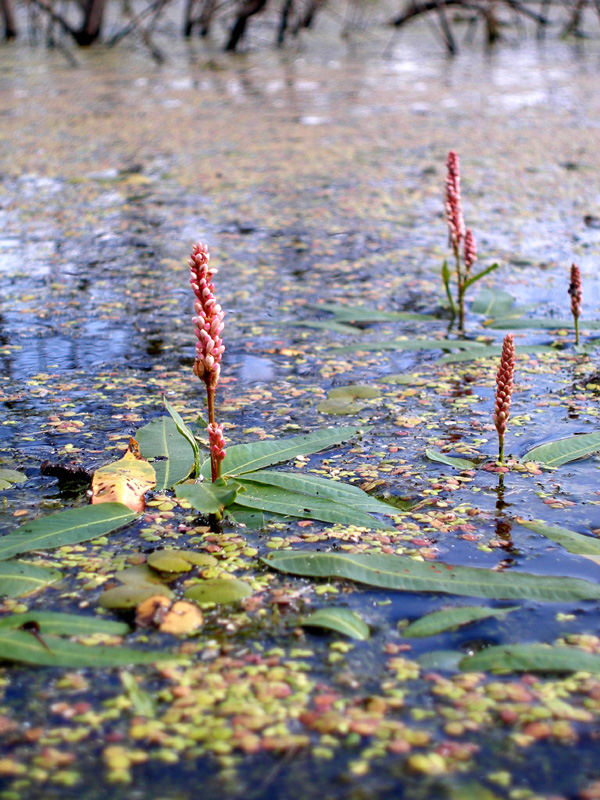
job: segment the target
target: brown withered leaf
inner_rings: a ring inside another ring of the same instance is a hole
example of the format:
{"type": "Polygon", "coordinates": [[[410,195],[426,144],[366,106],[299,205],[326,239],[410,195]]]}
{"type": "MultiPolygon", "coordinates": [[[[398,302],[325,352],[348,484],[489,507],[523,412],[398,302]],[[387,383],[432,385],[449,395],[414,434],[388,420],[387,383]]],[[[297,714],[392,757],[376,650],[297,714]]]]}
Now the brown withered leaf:
{"type": "Polygon", "coordinates": [[[141,458],[138,444],[134,439],[130,439],[129,448],[122,459],[102,467],[95,472],[92,479],[92,504],[107,502],[120,502],[136,512],[144,511],[145,505],[144,494],[156,485],[156,476],[153,468],[148,462],[141,458]]]}
{"type": "Polygon", "coordinates": [[[136,625],[141,627],[156,626],[160,632],[177,635],[191,633],[202,627],[204,623],[203,615],[197,605],[184,601],[178,601],[172,604],[166,597],[155,595],[144,600],[138,607],[136,611],[136,625]]]}

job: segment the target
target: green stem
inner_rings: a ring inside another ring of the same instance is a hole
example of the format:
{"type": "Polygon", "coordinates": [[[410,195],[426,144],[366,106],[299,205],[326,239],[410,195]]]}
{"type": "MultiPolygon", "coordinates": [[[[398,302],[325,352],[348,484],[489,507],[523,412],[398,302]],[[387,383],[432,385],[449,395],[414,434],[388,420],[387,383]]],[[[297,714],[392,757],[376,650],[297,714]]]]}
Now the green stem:
{"type": "Polygon", "coordinates": [[[459,318],[458,327],[461,333],[464,331],[464,318],[465,314],[464,309],[464,303],[465,281],[462,273],[461,266],[460,252],[458,246],[454,246],[454,252],[456,263],[457,287],[457,295],[458,317],[459,318]]]}
{"type": "Polygon", "coordinates": [[[499,434],[499,454],[498,461],[503,464],[504,458],[504,444],[505,446],[504,438],[504,434],[499,434]]]}
{"type": "Polygon", "coordinates": [[[576,345],[579,345],[579,330],[578,317],[574,315],[574,321],[575,333],[576,345]]]}
{"type": "MultiPolygon", "coordinates": [[[[209,425],[216,424],[215,417],[215,390],[207,382],[206,386],[207,392],[208,422],[209,425]]],[[[211,447],[210,449],[211,471],[211,476],[213,484],[221,475],[221,462],[215,458],[211,447]]]]}

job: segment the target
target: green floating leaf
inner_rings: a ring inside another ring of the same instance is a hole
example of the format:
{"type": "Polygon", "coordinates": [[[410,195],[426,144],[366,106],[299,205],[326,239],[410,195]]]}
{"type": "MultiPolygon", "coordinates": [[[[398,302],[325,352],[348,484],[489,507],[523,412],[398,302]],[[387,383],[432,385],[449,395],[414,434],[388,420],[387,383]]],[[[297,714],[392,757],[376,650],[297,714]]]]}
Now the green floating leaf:
{"type": "Polygon", "coordinates": [[[331,348],[331,350],[340,353],[345,353],[365,351],[403,350],[414,351],[438,349],[447,350],[456,349],[469,351],[473,350],[486,349],[484,344],[470,340],[444,339],[397,339],[395,340],[372,341],[340,347],[331,348]]]}
{"type": "Polygon", "coordinates": [[[343,320],[357,322],[367,322],[408,321],[432,320],[436,318],[426,314],[420,314],[408,312],[390,312],[373,309],[363,306],[354,307],[341,304],[334,304],[327,303],[323,304],[312,304],[307,307],[320,311],[326,311],[334,314],[338,321],[343,320]]]}
{"type": "Polygon", "coordinates": [[[471,311],[474,313],[483,314],[487,316],[493,316],[491,315],[501,316],[507,313],[514,303],[514,299],[508,292],[501,290],[497,290],[483,289],[476,297],[471,305],[471,311]]]}
{"type": "Polygon", "coordinates": [[[537,644],[528,645],[504,645],[485,648],[473,656],[464,658],[459,662],[459,667],[462,671],[475,672],[485,671],[500,672],[565,672],[582,671],[595,673],[600,672],[600,655],[586,652],[568,647],[537,644]]]}
{"type": "Polygon", "coordinates": [[[421,386],[427,384],[426,380],[413,374],[396,374],[386,375],[377,379],[382,383],[385,383],[414,386],[421,386]]]}
{"type": "Polygon", "coordinates": [[[41,589],[61,579],[62,575],[56,571],[38,567],[18,561],[0,563],[0,596],[15,597],[21,597],[41,589]]]}
{"type": "Polygon", "coordinates": [[[430,460],[435,461],[460,470],[471,469],[476,468],[476,464],[469,460],[455,457],[451,457],[433,450],[431,449],[426,449],[425,454],[430,460]]]}
{"type": "Polygon", "coordinates": [[[201,457],[198,443],[195,438],[193,433],[176,410],[171,405],[165,397],[163,397],[163,402],[167,411],[175,424],[178,431],[186,440],[190,445],[194,454],[194,465],[195,473],[198,474],[201,466],[201,457]]]}
{"type": "Polygon", "coordinates": [[[142,456],[146,459],[165,459],[153,461],[157,482],[156,487],[157,491],[167,489],[184,480],[188,477],[194,466],[195,460],[194,451],[190,443],[178,430],[174,421],[169,416],[162,416],[152,421],[137,431],[135,437],[138,442],[142,456]]]}
{"type": "Polygon", "coordinates": [[[600,586],[584,580],[559,576],[539,576],[521,572],[498,572],[487,569],[451,565],[439,562],[420,562],[404,556],[377,554],[349,554],[302,551],[273,553],[262,560],[269,566],[283,572],[311,577],[328,578],[336,577],[352,580],[375,587],[414,592],[427,591],[495,599],[529,599],[548,602],[566,602],[600,598],[600,586]]]}
{"type": "Polygon", "coordinates": [[[175,487],[176,498],[186,500],[198,511],[205,514],[219,513],[226,507],[234,502],[240,489],[240,484],[233,481],[218,483],[213,483],[207,480],[201,483],[187,484],[181,484],[175,487]]]}
{"type": "Polygon", "coordinates": [[[174,658],[169,652],[147,652],[119,646],[89,646],[48,635],[43,636],[44,645],[31,633],[15,630],[0,630],[0,659],[21,662],[41,666],[68,667],[78,668],[89,667],[109,667],[148,663],[174,658]]]}
{"type": "Polygon", "coordinates": [[[569,462],[588,456],[600,450],[600,432],[588,434],[575,435],[550,442],[540,445],[527,452],[520,460],[522,462],[535,461],[546,467],[557,467],[569,462]]]}
{"type": "Polygon", "coordinates": [[[193,566],[200,566],[205,567],[216,566],[218,563],[217,559],[207,553],[200,553],[193,551],[170,549],[156,550],[148,556],[147,564],[154,569],[159,571],[181,573],[190,571],[193,566]]]}
{"type": "Polygon", "coordinates": [[[136,607],[145,600],[155,595],[160,595],[171,599],[175,596],[170,589],[162,584],[153,585],[139,583],[141,584],[129,584],[116,587],[105,591],[99,598],[99,604],[102,608],[111,609],[128,609],[136,607]]]}
{"type": "MultiPolygon", "coordinates": [[[[486,346],[479,348],[475,348],[456,354],[448,354],[438,359],[437,363],[442,364],[473,360],[500,356],[502,352],[502,346],[497,346],[486,346]]],[[[528,354],[540,354],[544,353],[557,352],[555,348],[549,346],[535,345],[525,345],[519,344],[516,351],[517,356],[528,354]]]]}
{"type": "MultiPolygon", "coordinates": [[[[545,318],[541,319],[523,318],[516,319],[512,318],[499,318],[486,322],[486,327],[496,330],[538,329],[550,330],[561,329],[566,329],[571,330],[573,327],[573,320],[545,318]]],[[[600,328],[600,322],[596,321],[586,321],[580,320],[580,330],[596,330],[600,328]]]]}
{"type": "Polygon", "coordinates": [[[320,609],[303,620],[302,626],[306,626],[324,628],[334,631],[354,639],[363,641],[370,638],[370,631],[369,627],[361,618],[358,614],[345,608],[334,607],[320,609]]]}
{"type": "Polygon", "coordinates": [[[362,335],[362,330],[352,325],[341,322],[324,320],[299,320],[287,323],[278,323],[295,326],[326,330],[337,333],[345,334],[362,335]]]}
{"type": "Polygon", "coordinates": [[[386,502],[373,498],[356,485],[332,480],[309,474],[297,473],[290,473],[282,471],[264,471],[260,470],[249,474],[246,479],[255,483],[266,484],[313,497],[330,500],[364,512],[385,514],[393,516],[397,513],[397,509],[386,502]]]}
{"type": "Polygon", "coordinates": [[[136,714],[148,718],[154,718],[156,711],[156,704],[154,698],[147,692],[140,687],[136,679],[131,673],[123,672],[120,676],[121,681],[131,702],[136,714]]]}
{"type": "Polygon", "coordinates": [[[102,503],[95,505],[89,505],[51,514],[23,524],[13,532],[0,537],[0,561],[16,555],[36,550],[49,549],[85,542],[110,533],[128,524],[137,518],[137,514],[121,503],[102,503]]]}
{"type": "Polygon", "coordinates": [[[259,510],[252,510],[238,505],[234,503],[227,508],[227,518],[234,523],[245,527],[251,530],[259,530],[264,528],[271,522],[283,522],[287,519],[283,515],[279,515],[274,513],[266,513],[259,510]]]}
{"type": "MultiPolygon", "coordinates": [[[[252,443],[232,446],[227,448],[227,454],[223,464],[224,474],[232,477],[278,464],[294,458],[300,455],[309,455],[347,441],[368,428],[350,427],[338,427],[317,430],[309,434],[280,439],[258,441],[252,443]]],[[[210,464],[205,464],[201,473],[206,477],[210,477],[210,464]]]]}
{"type": "Polygon", "coordinates": [[[446,649],[442,650],[437,650],[424,653],[416,659],[422,670],[428,670],[454,672],[458,671],[458,665],[464,658],[464,652],[457,650],[451,650],[446,649]]]}
{"type": "Polygon", "coordinates": [[[32,611],[21,614],[15,614],[0,618],[0,629],[14,629],[21,628],[24,624],[34,622],[38,624],[41,634],[52,634],[66,636],[86,636],[96,633],[101,633],[115,635],[126,635],[130,629],[126,623],[87,615],[80,615],[58,612],[32,611]]]}
{"type": "Polygon", "coordinates": [[[194,600],[201,605],[212,603],[219,604],[228,604],[237,602],[249,596],[253,593],[252,587],[247,583],[243,581],[235,579],[224,579],[217,578],[203,580],[201,583],[195,584],[184,592],[185,598],[194,600]]]}
{"type": "Polygon", "coordinates": [[[518,610],[520,606],[516,606],[500,609],[495,609],[471,606],[455,607],[434,612],[423,617],[414,622],[401,631],[403,637],[425,637],[434,635],[484,619],[492,617],[501,617],[513,611],[518,610]]]}
{"type": "Polygon", "coordinates": [[[519,524],[559,544],[571,553],[579,555],[587,555],[600,556],[600,539],[593,536],[584,535],[574,532],[562,527],[549,525],[540,520],[529,521],[524,519],[518,518],[519,524]]]}
{"type": "Polygon", "coordinates": [[[356,525],[371,529],[391,529],[390,525],[379,521],[359,510],[325,498],[313,497],[273,486],[253,483],[251,474],[248,480],[239,480],[245,491],[238,494],[237,503],[242,506],[304,519],[313,519],[335,524],[356,525]]]}
{"type": "Polygon", "coordinates": [[[357,398],[364,399],[375,398],[381,396],[381,391],[377,388],[373,386],[361,384],[355,384],[353,385],[341,386],[331,389],[328,393],[328,398],[357,398]]]}
{"type": "Polygon", "coordinates": [[[322,414],[339,415],[337,416],[356,414],[360,412],[365,407],[365,403],[359,402],[348,397],[335,397],[333,398],[328,398],[317,405],[317,411],[322,414]]]}
{"type": "Polygon", "coordinates": [[[15,470],[5,469],[0,469],[0,491],[9,488],[13,485],[27,481],[27,476],[23,473],[15,470]]]}
{"type": "Polygon", "coordinates": [[[446,260],[444,260],[441,271],[441,275],[449,305],[453,317],[456,313],[456,306],[451,293],[450,284],[451,274],[446,260]]]}
{"type": "Polygon", "coordinates": [[[170,579],[159,576],[157,572],[150,568],[145,564],[141,564],[132,566],[117,572],[115,576],[121,583],[131,586],[150,585],[162,585],[170,579]]]}

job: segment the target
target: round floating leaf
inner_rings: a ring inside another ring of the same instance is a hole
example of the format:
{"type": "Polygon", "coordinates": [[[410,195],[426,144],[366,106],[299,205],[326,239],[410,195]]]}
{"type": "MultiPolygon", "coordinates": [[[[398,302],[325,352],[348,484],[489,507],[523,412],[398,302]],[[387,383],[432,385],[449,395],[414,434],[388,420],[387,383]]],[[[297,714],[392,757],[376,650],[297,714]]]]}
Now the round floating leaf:
{"type": "Polygon", "coordinates": [[[401,631],[402,635],[409,638],[431,636],[490,617],[501,617],[513,611],[518,610],[519,606],[515,606],[502,609],[495,609],[480,607],[464,606],[455,608],[441,610],[427,615],[414,622],[401,631]]]}
{"type": "Polygon", "coordinates": [[[535,461],[546,467],[557,467],[574,460],[586,457],[600,450],[600,432],[576,435],[560,439],[540,445],[527,452],[521,459],[522,462],[535,461]]]}
{"type": "Polygon", "coordinates": [[[142,585],[150,585],[152,586],[165,583],[173,578],[159,576],[155,571],[151,569],[145,564],[141,564],[129,567],[115,574],[115,578],[124,584],[137,586],[142,585]]]}
{"type": "Polygon", "coordinates": [[[27,476],[23,473],[15,470],[5,469],[0,469],[0,490],[6,489],[15,484],[21,483],[27,481],[27,476]]]}
{"type": "Polygon", "coordinates": [[[359,615],[345,608],[340,608],[335,607],[321,609],[313,613],[302,622],[302,626],[307,626],[325,628],[336,632],[357,640],[367,640],[370,636],[370,630],[368,625],[363,621],[359,615]]]}
{"type": "Polygon", "coordinates": [[[372,386],[360,384],[353,385],[335,387],[327,393],[329,398],[357,398],[366,399],[379,397],[381,394],[380,390],[372,386]]]}
{"type": "Polygon", "coordinates": [[[149,555],[147,561],[148,565],[157,571],[181,573],[190,571],[193,566],[201,566],[206,567],[218,565],[218,560],[208,554],[182,550],[168,549],[156,551],[149,555]]]}
{"type": "Polygon", "coordinates": [[[241,600],[251,595],[253,591],[249,584],[243,581],[235,579],[222,579],[216,578],[203,580],[202,582],[194,585],[185,591],[185,597],[193,600],[202,605],[211,603],[220,604],[230,604],[241,600]]]}
{"type": "Polygon", "coordinates": [[[318,404],[316,408],[320,413],[340,416],[345,415],[357,414],[365,407],[364,403],[357,402],[350,397],[345,396],[339,397],[330,397],[318,404]]]}
{"type": "Polygon", "coordinates": [[[154,595],[161,595],[168,598],[173,598],[174,594],[169,588],[163,585],[146,585],[138,584],[136,585],[124,585],[113,588],[106,591],[100,596],[99,605],[104,608],[111,609],[122,609],[135,608],[146,599],[154,595]]]}

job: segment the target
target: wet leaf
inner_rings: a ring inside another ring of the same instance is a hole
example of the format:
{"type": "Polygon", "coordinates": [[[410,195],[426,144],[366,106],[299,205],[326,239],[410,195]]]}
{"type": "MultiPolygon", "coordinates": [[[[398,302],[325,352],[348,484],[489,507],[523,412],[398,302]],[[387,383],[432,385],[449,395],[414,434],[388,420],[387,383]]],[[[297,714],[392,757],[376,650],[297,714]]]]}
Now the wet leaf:
{"type": "Polygon", "coordinates": [[[320,609],[303,620],[302,626],[325,628],[336,632],[357,640],[366,640],[370,638],[370,630],[368,625],[363,621],[359,615],[345,608],[337,608],[333,607],[320,609]]]}
{"type": "Polygon", "coordinates": [[[527,452],[520,460],[523,462],[534,461],[546,467],[557,467],[580,458],[586,457],[600,450],[600,432],[588,434],[575,435],[550,442],[540,445],[527,452]]]}
{"type": "Polygon", "coordinates": [[[167,581],[173,578],[165,578],[158,575],[156,571],[152,569],[146,564],[140,564],[132,566],[120,571],[116,572],[115,576],[121,583],[133,586],[146,585],[162,585],[167,581]]]}
{"type": "Polygon", "coordinates": [[[322,320],[299,320],[287,323],[288,325],[313,328],[314,329],[320,329],[343,334],[361,335],[362,331],[356,327],[342,322],[322,320]]]}
{"type": "Polygon", "coordinates": [[[358,402],[348,397],[337,397],[333,398],[329,398],[319,403],[316,408],[318,412],[323,414],[338,415],[340,416],[345,415],[357,414],[365,407],[364,403],[358,402]]]}
{"type": "Polygon", "coordinates": [[[135,432],[142,456],[147,459],[154,459],[153,464],[156,475],[156,490],[162,490],[167,489],[184,480],[188,477],[194,466],[194,452],[189,442],[179,432],[173,420],[167,416],[161,416],[135,432]]]}
{"type": "Polygon", "coordinates": [[[94,633],[102,633],[116,635],[125,635],[131,628],[125,623],[100,617],[46,611],[32,611],[21,614],[0,617],[0,629],[11,628],[20,628],[23,624],[31,622],[37,623],[42,634],[51,634],[67,636],[87,636],[94,633]]]}
{"type": "Polygon", "coordinates": [[[417,661],[423,670],[428,670],[454,672],[458,671],[458,665],[464,658],[464,652],[457,650],[442,649],[424,653],[417,658],[417,661]]]}
{"type": "Polygon", "coordinates": [[[191,570],[193,566],[215,566],[219,563],[214,557],[206,553],[199,553],[192,551],[168,549],[154,551],[148,556],[147,563],[153,569],[164,572],[174,572],[178,573],[187,572],[191,570]]]}
{"type": "Polygon", "coordinates": [[[107,534],[121,528],[139,516],[121,503],[106,503],[100,505],[80,507],[59,512],[25,523],[10,534],[0,537],[0,561],[16,555],[36,550],[50,549],[85,542],[107,534]]]}
{"type": "Polygon", "coordinates": [[[510,309],[514,302],[514,298],[508,293],[502,290],[483,289],[472,302],[470,310],[474,313],[483,314],[487,316],[500,316],[506,314],[510,309]]]}
{"type": "Polygon", "coordinates": [[[483,649],[474,656],[463,658],[458,665],[462,671],[475,672],[491,671],[496,672],[563,672],[582,671],[595,673],[600,672],[600,655],[587,652],[568,647],[537,644],[495,646],[483,649]]]}
{"type": "Polygon", "coordinates": [[[350,525],[358,525],[371,529],[390,529],[391,525],[379,521],[358,509],[349,507],[328,499],[310,496],[278,487],[253,483],[251,474],[247,479],[239,480],[245,491],[238,494],[237,503],[243,506],[284,515],[306,519],[314,519],[326,522],[350,525]]]}
{"type": "MultiPolygon", "coordinates": [[[[499,318],[485,323],[486,327],[497,330],[544,329],[550,330],[561,329],[571,330],[574,325],[573,319],[534,318],[521,318],[517,319],[511,318],[507,319],[503,318],[499,318]]],[[[586,321],[579,319],[580,330],[590,329],[595,330],[600,328],[600,322],[596,321],[586,321]]]]}
{"type": "Polygon", "coordinates": [[[136,611],[136,625],[142,627],[155,626],[163,633],[169,633],[174,635],[189,634],[201,628],[204,623],[203,615],[197,605],[183,601],[172,602],[163,596],[159,595],[153,595],[141,602],[136,611]]]}
{"type": "MultiPolygon", "coordinates": [[[[333,428],[320,429],[308,434],[279,439],[258,441],[252,443],[232,446],[227,448],[227,454],[223,464],[223,470],[225,474],[233,477],[274,465],[294,458],[300,455],[309,455],[347,441],[368,428],[350,427],[337,427],[333,428]]],[[[210,477],[210,464],[205,464],[202,471],[205,477],[210,477]]]]}
{"type": "Polygon", "coordinates": [[[249,474],[245,480],[277,487],[319,498],[331,500],[364,512],[385,514],[393,516],[397,513],[397,509],[389,504],[373,498],[357,486],[339,481],[332,480],[309,474],[295,473],[290,473],[282,471],[264,471],[260,470],[249,474]]]}
{"type": "Polygon", "coordinates": [[[194,454],[194,466],[195,474],[199,473],[201,466],[201,456],[198,443],[195,438],[193,433],[183,420],[180,415],[171,405],[166,398],[163,397],[163,402],[177,429],[190,445],[194,454]]]}
{"type": "Polygon", "coordinates": [[[236,504],[233,504],[227,508],[227,517],[234,523],[252,530],[260,530],[273,521],[278,522],[282,522],[286,520],[285,516],[272,513],[265,513],[261,511],[242,507],[236,504]]]}
{"type": "Polygon", "coordinates": [[[32,593],[60,580],[62,576],[58,571],[38,567],[18,561],[0,563],[0,596],[15,597],[21,597],[32,593]]]}
{"type": "Polygon", "coordinates": [[[147,718],[151,718],[155,716],[156,706],[154,699],[151,695],[140,687],[136,679],[131,673],[123,672],[120,676],[121,681],[136,714],[147,718]]]}
{"type": "Polygon", "coordinates": [[[262,560],[269,566],[283,572],[311,577],[329,578],[338,577],[377,587],[406,591],[432,591],[467,596],[486,597],[492,599],[529,599],[548,602],[563,602],[600,598],[600,586],[584,580],[559,576],[539,576],[517,571],[501,572],[479,568],[451,565],[439,562],[420,562],[404,556],[377,554],[346,554],[303,551],[273,553],[262,560]]]}
{"type": "Polygon", "coordinates": [[[12,630],[0,630],[0,658],[7,660],[42,666],[71,667],[75,668],[92,667],[109,667],[149,663],[174,658],[168,651],[152,652],[131,649],[121,646],[89,646],[48,635],[43,637],[47,648],[33,635],[24,631],[12,630]]]}
{"type": "Polygon", "coordinates": [[[447,350],[456,349],[467,351],[485,349],[485,344],[471,340],[443,339],[398,339],[394,340],[372,341],[339,347],[333,347],[329,349],[338,353],[345,353],[365,351],[405,350],[412,351],[439,349],[447,350]]]}
{"type": "Polygon", "coordinates": [[[129,584],[118,586],[114,588],[106,590],[99,598],[99,604],[102,608],[113,609],[126,609],[135,608],[146,599],[155,595],[160,595],[170,599],[174,597],[173,592],[167,587],[163,585],[153,585],[152,584],[129,584]]]}
{"type": "Polygon", "coordinates": [[[135,512],[142,512],[145,508],[145,493],[156,485],[156,478],[154,468],[139,455],[139,449],[136,441],[131,438],[129,448],[122,459],[107,465],[95,471],[92,480],[92,504],[98,504],[112,502],[121,503],[135,512]]]}
{"type": "MultiPolygon", "coordinates": [[[[448,354],[438,359],[437,364],[443,364],[501,356],[502,346],[497,346],[493,345],[479,348],[473,348],[457,354],[448,354]]],[[[555,348],[549,346],[535,345],[527,345],[519,343],[516,352],[517,356],[527,354],[538,354],[552,352],[556,352],[555,348]]]]}
{"type": "Polygon", "coordinates": [[[210,603],[221,604],[228,604],[237,602],[251,595],[254,591],[249,584],[243,581],[235,579],[225,579],[215,578],[204,580],[200,583],[194,585],[185,591],[185,597],[195,601],[201,605],[210,603]]]}
{"type": "Polygon", "coordinates": [[[430,460],[442,463],[460,470],[471,469],[476,468],[476,464],[469,460],[455,457],[451,457],[433,450],[431,449],[426,449],[425,454],[430,460]]]}
{"type": "Polygon", "coordinates": [[[240,489],[240,484],[233,481],[217,483],[213,483],[207,480],[201,483],[187,484],[180,484],[174,488],[178,499],[185,499],[198,511],[204,514],[218,513],[235,501],[240,489]]]}
{"type": "Polygon", "coordinates": [[[437,611],[420,618],[403,629],[400,633],[405,637],[425,637],[434,635],[466,625],[476,621],[493,617],[501,617],[521,607],[517,606],[499,609],[469,606],[464,606],[437,611]]]}
{"type": "Polygon", "coordinates": [[[590,536],[577,533],[562,527],[550,525],[539,520],[529,521],[518,517],[519,524],[559,544],[571,553],[579,555],[587,555],[600,556],[600,539],[590,536]]]}
{"type": "Polygon", "coordinates": [[[15,470],[5,469],[0,469],[0,491],[10,488],[12,485],[27,481],[27,476],[23,473],[15,470]]]}
{"type": "Polygon", "coordinates": [[[328,396],[330,398],[359,398],[363,399],[380,397],[381,391],[377,388],[373,386],[361,384],[356,384],[352,385],[335,387],[329,391],[328,396]]]}
{"type": "Polygon", "coordinates": [[[435,317],[425,314],[420,314],[408,312],[390,312],[373,309],[363,306],[358,306],[354,307],[341,304],[326,303],[324,304],[308,304],[307,308],[312,308],[318,311],[326,311],[334,314],[337,321],[343,320],[357,322],[381,322],[398,320],[403,321],[433,320],[435,317]]]}

